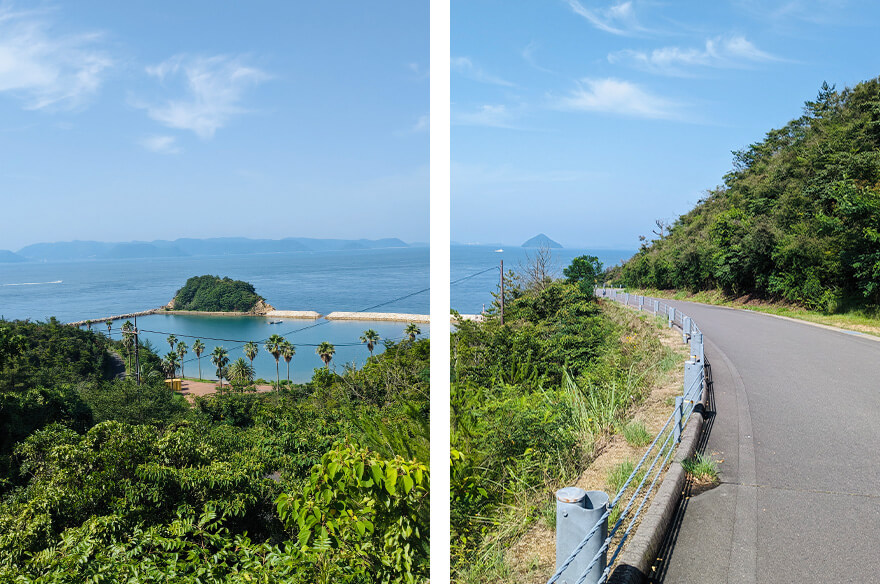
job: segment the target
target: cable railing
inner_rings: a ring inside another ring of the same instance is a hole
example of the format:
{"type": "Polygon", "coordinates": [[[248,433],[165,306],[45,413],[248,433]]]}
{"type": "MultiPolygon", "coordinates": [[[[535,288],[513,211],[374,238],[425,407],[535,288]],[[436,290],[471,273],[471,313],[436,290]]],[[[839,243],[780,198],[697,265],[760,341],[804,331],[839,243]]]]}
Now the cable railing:
{"type": "Polygon", "coordinates": [[[702,332],[692,319],[673,307],[659,300],[630,294],[617,289],[597,288],[597,295],[658,316],[666,316],[670,327],[677,326],[682,332],[683,342],[690,344],[690,355],[684,366],[684,380],[681,395],[677,396],[673,410],[614,498],[609,503],[609,496],[601,491],[587,491],[574,487],[557,490],[557,568],[546,584],[599,584],[607,581],[624,546],[636,528],[677,446],[681,441],[681,436],[697,406],[703,400],[705,369],[702,332]]]}

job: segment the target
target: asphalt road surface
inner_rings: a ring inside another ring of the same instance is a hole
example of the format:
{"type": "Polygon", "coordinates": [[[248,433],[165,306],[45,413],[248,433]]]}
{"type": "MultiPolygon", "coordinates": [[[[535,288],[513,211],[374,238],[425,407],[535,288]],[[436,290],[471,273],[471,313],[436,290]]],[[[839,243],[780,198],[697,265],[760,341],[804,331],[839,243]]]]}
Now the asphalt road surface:
{"type": "Polygon", "coordinates": [[[713,371],[715,415],[711,419],[706,452],[720,461],[721,485],[683,501],[679,525],[669,532],[669,546],[657,567],[658,582],[670,583],[880,582],[880,386],[880,343],[870,338],[752,312],[674,301],[665,301],[693,318],[704,333],[706,357],[713,371]]]}

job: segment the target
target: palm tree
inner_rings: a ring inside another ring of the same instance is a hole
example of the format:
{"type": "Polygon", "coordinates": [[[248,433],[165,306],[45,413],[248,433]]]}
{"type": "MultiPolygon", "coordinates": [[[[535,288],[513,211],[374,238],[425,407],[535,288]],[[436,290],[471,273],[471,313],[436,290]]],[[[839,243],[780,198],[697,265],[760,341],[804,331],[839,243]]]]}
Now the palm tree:
{"type": "Polygon", "coordinates": [[[92,320],[86,320],[86,325],[88,330],[91,331],[92,320]]]}
{"type": "Polygon", "coordinates": [[[258,353],[259,349],[257,342],[249,342],[244,345],[243,349],[245,355],[250,361],[252,367],[253,365],[253,361],[258,353]]]}
{"type": "Polygon", "coordinates": [[[362,343],[366,343],[371,357],[373,356],[373,350],[376,343],[380,340],[380,336],[374,329],[369,329],[363,332],[365,333],[359,338],[362,343]]]}
{"type": "Polygon", "coordinates": [[[405,329],[404,334],[408,335],[411,342],[414,341],[417,335],[422,334],[419,328],[415,323],[410,323],[405,329]]]}
{"type": "Polygon", "coordinates": [[[287,364],[287,379],[290,383],[290,373],[289,369],[291,361],[296,352],[295,346],[288,341],[286,339],[281,346],[281,355],[285,360],[287,364]]]}
{"type": "Polygon", "coordinates": [[[175,375],[176,370],[179,363],[179,358],[177,352],[171,351],[165,355],[163,362],[163,367],[167,376],[169,374],[169,378],[173,379],[175,375]]]}
{"type": "Polygon", "coordinates": [[[177,347],[176,351],[180,358],[181,378],[185,377],[184,372],[184,358],[188,351],[189,347],[184,341],[177,342],[177,347]]]}
{"type": "Polygon", "coordinates": [[[106,322],[108,333],[108,338],[110,338],[112,324],[112,320],[107,320],[106,322]]]}
{"type": "Polygon", "coordinates": [[[273,355],[276,361],[276,379],[277,377],[276,390],[280,384],[279,359],[281,355],[281,344],[286,341],[283,337],[277,334],[272,334],[264,345],[266,351],[273,355]]]}
{"type": "Polygon", "coordinates": [[[199,369],[199,379],[201,382],[202,376],[201,377],[200,361],[200,357],[205,348],[204,343],[200,339],[196,339],[194,343],[192,348],[197,357],[199,369]]]}
{"type": "Polygon", "coordinates": [[[223,370],[229,362],[228,353],[222,346],[216,346],[211,357],[212,362],[217,368],[217,373],[220,383],[221,391],[223,386],[223,370]]]}
{"type": "Polygon", "coordinates": [[[128,366],[131,370],[131,357],[133,344],[133,325],[131,321],[127,321],[121,326],[122,334],[122,339],[123,345],[126,350],[128,357],[128,366]]]}
{"type": "Polygon", "coordinates": [[[172,351],[174,350],[174,347],[177,342],[177,339],[175,335],[171,334],[166,339],[169,344],[172,351]]]}
{"type": "Polygon", "coordinates": [[[316,352],[320,357],[324,363],[327,369],[329,370],[329,363],[335,353],[335,346],[327,341],[323,342],[317,347],[316,352]]]}
{"type": "Polygon", "coordinates": [[[231,364],[228,369],[229,382],[235,385],[246,385],[253,381],[254,375],[254,369],[252,365],[247,362],[244,358],[239,357],[236,361],[231,364]]]}

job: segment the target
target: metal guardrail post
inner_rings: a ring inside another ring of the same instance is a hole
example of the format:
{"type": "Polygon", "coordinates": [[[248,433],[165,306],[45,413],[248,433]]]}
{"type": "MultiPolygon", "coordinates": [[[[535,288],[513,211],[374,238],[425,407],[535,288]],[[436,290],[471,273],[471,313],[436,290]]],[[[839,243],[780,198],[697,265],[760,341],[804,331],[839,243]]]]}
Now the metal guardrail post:
{"type": "Polygon", "coordinates": [[[682,316],[682,333],[683,343],[687,344],[690,338],[691,319],[687,316],[682,316]]]}
{"type": "Polygon", "coordinates": [[[658,300],[654,300],[653,303],[653,312],[656,317],[656,315],[659,309],[659,302],[658,300]]]}
{"type": "MultiPolygon", "coordinates": [[[[599,491],[586,491],[577,487],[567,487],[556,491],[556,565],[558,569],[596,524],[608,508],[609,498],[606,493],[599,491]]],[[[607,518],[564,572],[558,582],[565,584],[573,584],[586,569],[602,546],[608,532],[608,523],[607,518]]],[[[597,584],[606,567],[607,550],[588,574],[585,584],[597,584]]]]}
{"type": "Polygon", "coordinates": [[[627,305],[629,305],[629,292],[625,293],[625,300],[624,304],[627,305]]]}
{"type": "Polygon", "coordinates": [[[704,361],[703,334],[698,332],[692,334],[690,348],[691,358],[700,361],[702,364],[704,361]]]}
{"type": "Polygon", "coordinates": [[[684,396],[676,396],[675,401],[675,408],[674,410],[675,416],[673,428],[673,437],[675,444],[680,443],[683,429],[682,425],[683,417],[683,412],[684,396]]]}
{"type": "Polygon", "coordinates": [[[702,386],[703,364],[694,360],[689,360],[685,362],[684,382],[684,395],[687,400],[696,401],[700,401],[702,396],[702,386]]]}
{"type": "Polygon", "coordinates": [[[645,303],[645,298],[644,296],[640,296],[639,299],[639,309],[640,311],[643,310],[643,307],[645,303]]]}
{"type": "Polygon", "coordinates": [[[668,317],[669,319],[669,328],[672,328],[675,318],[675,308],[673,307],[669,307],[668,317]]]}

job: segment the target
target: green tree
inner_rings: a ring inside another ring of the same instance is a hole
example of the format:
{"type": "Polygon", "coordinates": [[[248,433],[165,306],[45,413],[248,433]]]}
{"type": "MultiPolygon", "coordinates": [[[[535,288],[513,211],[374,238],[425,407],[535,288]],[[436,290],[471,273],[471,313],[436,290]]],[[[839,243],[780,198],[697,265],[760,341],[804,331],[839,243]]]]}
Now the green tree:
{"type": "Polygon", "coordinates": [[[326,341],[321,343],[316,349],[316,352],[320,357],[324,363],[328,371],[329,369],[329,364],[332,358],[335,353],[335,349],[334,345],[326,341]]]}
{"type": "Polygon", "coordinates": [[[109,320],[109,318],[106,322],[107,329],[108,333],[107,332],[108,338],[110,338],[112,325],[112,320],[109,320]]]}
{"type": "Polygon", "coordinates": [[[173,351],[176,343],[177,343],[177,339],[175,335],[171,334],[166,339],[172,351],[173,351]]]}
{"type": "Polygon", "coordinates": [[[184,358],[187,353],[189,348],[187,344],[183,341],[179,341],[177,344],[177,348],[176,351],[180,359],[181,376],[182,378],[185,376],[184,371],[184,358]]]}
{"type": "Polygon", "coordinates": [[[421,334],[420,328],[414,323],[409,323],[405,329],[404,334],[408,336],[410,341],[414,341],[417,335],[421,334]]]}
{"type": "Polygon", "coordinates": [[[164,358],[163,363],[163,368],[167,377],[169,378],[174,378],[179,362],[179,357],[177,353],[172,350],[167,353],[164,358]]]}
{"type": "Polygon", "coordinates": [[[588,255],[583,255],[574,258],[569,266],[563,269],[563,274],[569,283],[576,283],[582,281],[587,281],[590,286],[594,285],[602,273],[603,269],[603,265],[596,256],[588,255]]]}
{"type": "Polygon", "coordinates": [[[229,382],[235,387],[240,388],[249,384],[253,381],[255,372],[253,366],[241,356],[228,367],[229,382]]]}
{"type": "Polygon", "coordinates": [[[197,339],[194,343],[192,348],[197,357],[199,372],[199,379],[201,382],[202,376],[200,366],[200,357],[204,350],[205,346],[201,339],[197,339]]]}
{"type": "Polygon", "coordinates": [[[276,362],[276,390],[280,385],[280,377],[279,360],[282,353],[282,344],[285,340],[283,337],[277,334],[273,334],[267,340],[264,345],[266,351],[272,355],[276,362]]]}
{"type": "Polygon", "coordinates": [[[128,359],[128,368],[131,369],[131,360],[134,342],[133,325],[131,321],[125,321],[121,327],[122,333],[122,340],[123,346],[126,351],[128,359]]]}
{"type": "Polygon", "coordinates": [[[221,346],[216,346],[211,357],[212,362],[217,368],[217,373],[221,390],[223,386],[223,377],[225,368],[229,362],[228,353],[226,349],[221,346]]]}
{"type": "Polygon", "coordinates": [[[290,382],[290,363],[296,352],[296,348],[293,344],[286,340],[281,344],[281,356],[285,359],[287,366],[287,381],[290,382]]]}
{"type": "Polygon", "coordinates": [[[373,351],[376,343],[380,340],[380,336],[376,331],[372,329],[367,329],[360,338],[361,343],[366,343],[368,349],[372,358],[373,355],[373,351]]]}
{"type": "Polygon", "coordinates": [[[250,360],[251,366],[253,366],[253,359],[257,356],[259,349],[258,344],[252,341],[246,343],[243,348],[244,353],[246,357],[250,360]]]}

